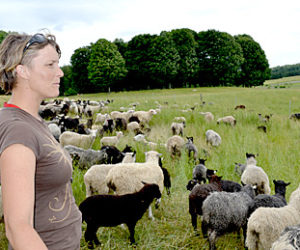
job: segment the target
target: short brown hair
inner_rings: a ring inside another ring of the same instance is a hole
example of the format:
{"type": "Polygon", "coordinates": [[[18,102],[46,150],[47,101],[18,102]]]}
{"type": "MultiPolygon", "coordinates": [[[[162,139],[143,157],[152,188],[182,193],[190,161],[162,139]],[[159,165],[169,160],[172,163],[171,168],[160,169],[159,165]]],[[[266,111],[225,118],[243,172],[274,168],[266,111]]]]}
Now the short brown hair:
{"type": "Polygon", "coordinates": [[[5,37],[0,46],[0,86],[6,93],[10,93],[15,86],[17,82],[16,68],[18,64],[28,65],[36,55],[37,51],[43,48],[49,44],[53,46],[56,50],[60,58],[61,53],[59,46],[56,42],[56,39],[54,35],[48,34],[44,35],[45,41],[38,43],[38,42],[30,44],[25,51],[24,49],[30,40],[34,35],[32,36],[25,34],[11,33],[5,37]]]}

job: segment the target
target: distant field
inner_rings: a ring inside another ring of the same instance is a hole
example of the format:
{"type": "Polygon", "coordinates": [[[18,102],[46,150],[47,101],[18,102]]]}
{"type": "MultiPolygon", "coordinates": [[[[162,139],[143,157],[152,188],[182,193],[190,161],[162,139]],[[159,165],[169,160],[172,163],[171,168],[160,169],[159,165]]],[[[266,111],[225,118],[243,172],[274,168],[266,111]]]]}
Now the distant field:
{"type": "MultiPolygon", "coordinates": [[[[218,175],[223,176],[223,178],[240,182],[240,178],[234,171],[234,162],[245,163],[245,152],[259,154],[257,158],[258,164],[265,170],[269,177],[272,194],[274,194],[274,188],[273,179],[281,179],[292,184],[287,187],[287,200],[300,183],[300,159],[299,155],[300,121],[289,120],[289,115],[300,111],[300,88],[196,88],[186,89],[158,90],[92,94],[80,96],[81,99],[103,100],[114,99],[113,103],[109,104],[107,112],[118,110],[122,107],[131,107],[132,102],[137,104],[136,110],[147,110],[161,106],[161,112],[153,117],[149,125],[151,132],[147,137],[148,141],[165,143],[168,138],[172,135],[170,127],[175,116],[185,116],[187,123],[183,137],[192,136],[199,151],[199,157],[204,158],[204,150],[208,151],[207,167],[218,170],[218,175]],[[213,148],[205,143],[205,133],[207,129],[212,129],[219,133],[222,138],[222,144],[217,148],[213,148]],[[237,125],[233,127],[222,124],[216,125],[216,119],[226,115],[233,115],[237,121],[237,125]],[[215,120],[209,123],[198,113],[208,111],[213,113],[215,120]],[[270,122],[266,124],[259,120],[258,113],[271,116],[270,122]],[[235,105],[245,104],[246,110],[235,110],[235,105]],[[256,128],[260,125],[266,125],[267,133],[261,131],[256,128]],[[195,107],[194,111],[190,111],[190,107],[195,107]]],[[[188,209],[188,197],[189,193],[186,189],[186,184],[191,177],[194,164],[189,162],[185,151],[180,159],[174,160],[164,148],[156,148],[163,156],[163,164],[170,172],[172,181],[171,196],[167,196],[165,190],[162,196],[162,202],[159,209],[153,209],[155,221],[150,221],[146,215],[137,223],[135,236],[137,243],[136,247],[130,246],[128,240],[129,234],[127,228],[125,230],[120,227],[110,228],[99,228],[98,237],[102,244],[101,249],[208,249],[208,241],[204,239],[200,230],[200,237],[194,234],[188,209]]],[[[78,205],[85,197],[85,187],[83,181],[84,172],[74,166],[73,179],[73,192],[78,205]]],[[[217,241],[217,249],[243,249],[243,237],[239,238],[235,232],[221,237],[217,241]]],[[[133,134],[125,133],[117,148],[123,149],[127,143],[137,150],[137,162],[144,162],[144,152],[150,149],[145,146],[133,141],[133,134]]],[[[2,225],[0,240],[0,249],[7,249],[7,244],[2,225]]],[[[93,145],[94,150],[100,148],[99,137],[93,145]]],[[[81,249],[88,249],[82,237],[81,249]]],[[[7,100],[8,96],[0,96],[0,102],[7,100]]],[[[201,222],[198,218],[198,228],[201,229],[201,222]]],[[[277,84],[277,82],[267,82],[266,84],[277,84]]],[[[299,81],[300,77],[289,81],[299,81]]],[[[83,224],[83,234],[87,225],[83,224]]],[[[70,98],[79,99],[78,95],[70,98]]]]}
{"type": "Polygon", "coordinates": [[[276,88],[300,88],[300,74],[299,76],[295,76],[287,77],[276,79],[268,80],[264,82],[264,86],[266,86],[276,88]]]}

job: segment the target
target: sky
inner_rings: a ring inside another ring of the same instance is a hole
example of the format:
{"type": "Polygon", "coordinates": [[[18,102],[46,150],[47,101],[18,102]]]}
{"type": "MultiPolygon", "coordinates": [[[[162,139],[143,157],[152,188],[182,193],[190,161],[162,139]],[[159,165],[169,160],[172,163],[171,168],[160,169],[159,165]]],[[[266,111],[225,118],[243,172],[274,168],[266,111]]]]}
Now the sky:
{"type": "Polygon", "coordinates": [[[173,0],[53,0],[45,2],[40,0],[0,0],[0,30],[7,31],[14,31],[32,35],[44,29],[55,35],[62,51],[60,62],[61,66],[70,64],[70,59],[75,50],[81,47],[87,46],[103,38],[113,42],[116,38],[120,38],[127,42],[137,35],[144,34],[158,34],[162,31],[170,31],[174,29],[188,28],[197,32],[213,29],[233,35],[244,34],[250,35],[263,49],[271,67],[300,63],[300,31],[299,27],[300,7],[300,0],[173,0]]]}

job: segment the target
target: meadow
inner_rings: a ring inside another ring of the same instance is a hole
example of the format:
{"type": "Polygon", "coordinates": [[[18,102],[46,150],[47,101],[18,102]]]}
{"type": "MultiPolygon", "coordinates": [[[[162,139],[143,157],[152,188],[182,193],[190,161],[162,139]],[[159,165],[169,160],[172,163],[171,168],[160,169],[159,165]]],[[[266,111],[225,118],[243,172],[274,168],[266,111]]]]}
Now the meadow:
{"type": "MultiPolygon", "coordinates": [[[[218,170],[218,174],[225,179],[240,182],[240,178],[234,171],[234,162],[246,163],[245,152],[258,154],[257,165],[263,167],[269,177],[272,193],[274,195],[274,188],[273,179],[280,179],[292,183],[287,188],[287,201],[292,191],[300,185],[300,156],[299,158],[300,121],[289,120],[290,113],[300,113],[300,88],[231,88],[196,88],[110,93],[101,93],[70,97],[76,99],[104,100],[109,99],[114,101],[108,105],[108,112],[118,110],[122,107],[129,107],[131,103],[138,103],[136,110],[148,110],[156,107],[159,102],[161,106],[161,112],[153,117],[149,125],[151,132],[147,137],[148,141],[165,143],[172,134],[170,127],[174,117],[183,115],[187,121],[184,136],[192,136],[199,151],[199,157],[204,158],[204,150],[209,153],[206,163],[207,167],[218,170]],[[213,148],[205,143],[205,133],[207,129],[212,129],[219,133],[223,140],[219,147],[213,148]],[[238,122],[235,127],[227,126],[223,124],[217,125],[216,118],[232,114],[238,122]],[[214,115],[216,121],[206,122],[199,112],[211,111],[214,115]],[[271,116],[270,122],[264,124],[259,120],[258,113],[271,116]],[[242,104],[246,106],[246,110],[235,110],[234,106],[242,104]],[[266,125],[267,133],[257,129],[258,125],[266,125]],[[194,111],[186,112],[181,111],[194,107],[194,111]]],[[[153,209],[155,221],[149,220],[147,214],[137,223],[135,235],[137,245],[131,246],[128,239],[129,235],[128,230],[121,227],[107,228],[99,228],[98,237],[102,244],[98,249],[208,249],[208,241],[204,239],[200,230],[200,235],[196,236],[193,230],[188,209],[188,192],[185,185],[192,176],[193,163],[189,161],[185,151],[180,159],[172,159],[169,154],[164,148],[160,147],[156,150],[163,154],[163,166],[168,169],[171,175],[172,186],[170,197],[164,191],[159,209],[153,209]]],[[[84,171],[79,170],[74,163],[73,182],[73,192],[78,205],[85,199],[85,186],[83,180],[84,171]]],[[[230,233],[217,239],[217,249],[243,249],[243,235],[240,239],[236,233],[230,233]]],[[[137,152],[137,162],[144,162],[144,152],[150,149],[145,146],[133,141],[133,134],[126,133],[117,146],[121,150],[129,143],[137,152]]],[[[3,224],[1,224],[0,249],[8,248],[3,224]]],[[[93,148],[100,149],[100,139],[96,138],[93,148]]],[[[88,249],[83,237],[80,249],[88,249]]],[[[0,96],[0,102],[7,100],[8,96],[0,96]]],[[[200,219],[198,219],[198,228],[201,229],[200,219]]],[[[86,227],[85,222],[82,227],[84,233],[86,227]]]]}

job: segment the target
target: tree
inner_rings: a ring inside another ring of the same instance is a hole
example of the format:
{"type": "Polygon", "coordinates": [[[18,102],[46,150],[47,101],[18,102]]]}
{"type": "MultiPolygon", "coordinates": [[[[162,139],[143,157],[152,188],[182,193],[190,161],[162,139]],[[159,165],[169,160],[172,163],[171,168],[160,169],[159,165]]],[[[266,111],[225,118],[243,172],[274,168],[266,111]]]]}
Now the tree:
{"type": "Polygon", "coordinates": [[[180,58],[179,63],[178,73],[176,79],[174,83],[174,87],[180,87],[188,85],[193,81],[194,75],[197,72],[198,68],[196,49],[197,44],[195,38],[195,36],[197,33],[189,29],[176,29],[169,32],[175,45],[175,47],[178,53],[180,58]]]}
{"type": "Polygon", "coordinates": [[[70,65],[66,65],[62,67],[61,66],[62,72],[63,70],[64,75],[61,79],[60,84],[60,95],[67,95],[65,94],[68,90],[72,89],[72,67],[70,65]]]}
{"type": "Polygon", "coordinates": [[[96,91],[106,91],[110,88],[119,88],[118,84],[123,80],[127,73],[125,65],[125,61],[118,49],[116,45],[110,42],[105,39],[99,39],[96,43],[92,44],[90,58],[88,66],[88,76],[90,80],[94,86],[96,91]]]}
{"type": "Polygon", "coordinates": [[[123,57],[124,57],[124,55],[127,49],[127,43],[125,43],[123,39],[120,39],[116,38],[113,42],[117,47],[119,52],[120,52],[123,57]]]}
{"type": "Polygon", "coordinates": [[[83,47],[76,49],[71,57],[72,73],[72,88],[78,92],[79,93],[90,93],[94,92],[94,89],[88,77],[88,69],[87,69],[89,62],[90,58],[91,48],[90,46],[85,46],[87,47],[83,47]]]}
{"type": "Polygon", "coordinates": [[[1,43],[8,34],[7,32],[0,30],[0,45],[1,43]]]}
{"type": "Polygon", "coordinates": [[[241,66],[243,62],[243,55],[241,46],[235,40],[230,34],[224,32],[220,32],[215,30],[209,30],[207,31],[199,32],[196,39],[198,44],[197,50],[197,54],[199,62],[199,74],[198,72],[199,81],[205,85],[210,86],[220,86],[218,85],[229,86],[234,85],[236,80],[238,77],[241,70],[241,66]]]}
{"type": "Polygon", "coordinates": [[[245,35],[239,35],[235,36],[235,40],[239,43],[242,49],[243,53],[244,61],[242,64],[241,69],[242,69],[240,75],[238,80],[237,78],[237,85],[242,85],[247,87],[254,86],[262,85],[264,81],[270,78],[270,70],[269,66],[268,61],[264,52],[258,43],[254,41],[252,37],[248,35],[244,34],[245,35]]]}

